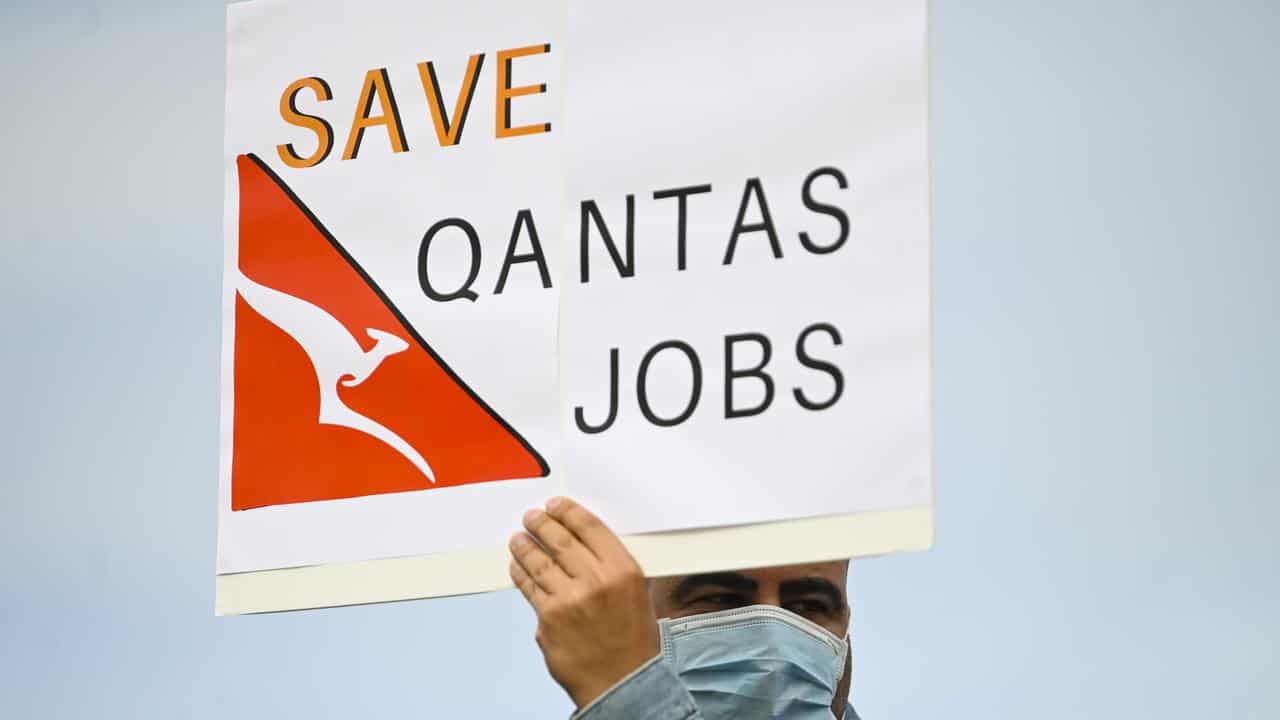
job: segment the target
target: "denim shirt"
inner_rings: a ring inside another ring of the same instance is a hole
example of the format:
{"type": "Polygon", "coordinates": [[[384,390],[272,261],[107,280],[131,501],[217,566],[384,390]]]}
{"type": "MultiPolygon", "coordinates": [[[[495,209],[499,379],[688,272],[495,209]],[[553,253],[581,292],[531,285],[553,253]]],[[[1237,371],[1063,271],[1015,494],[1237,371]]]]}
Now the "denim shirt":
{"type": "MultiPolygon", "coordinates": [[[[702,720],[702,716],[695,705],[692,696],[669,665],[659,655],[640,667],[586,707],[574,714],[570,720],[702,720]]],[[[847,705],[843,720],[860,720],[851,705],[847,705]]]]}

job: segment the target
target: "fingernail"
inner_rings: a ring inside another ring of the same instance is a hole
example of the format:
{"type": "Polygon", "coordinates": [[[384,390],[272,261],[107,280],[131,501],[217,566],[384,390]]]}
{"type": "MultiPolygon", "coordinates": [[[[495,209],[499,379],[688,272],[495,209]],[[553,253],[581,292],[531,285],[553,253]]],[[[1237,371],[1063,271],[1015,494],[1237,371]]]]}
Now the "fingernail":
{"type": "Polygon", "coordinates": [[[555,510],[565,503],[565,499],[559,496],[550,498],[546,503],[547,510],[555,510]]]}
{"type": "Polygon", "coordinates": [[[529,541],[527,537],[524,533],[517,533],[512,536],[510,543],[514,548],[522,548],[526,546],[529,541]]]}
{"type": "Polygon", "coordinates": [[[524,513],[523,518],[524,523],[527,524],[531,523],[537,519],[542,512],[541,510],[535,508],[529,510],[524,513]]]}

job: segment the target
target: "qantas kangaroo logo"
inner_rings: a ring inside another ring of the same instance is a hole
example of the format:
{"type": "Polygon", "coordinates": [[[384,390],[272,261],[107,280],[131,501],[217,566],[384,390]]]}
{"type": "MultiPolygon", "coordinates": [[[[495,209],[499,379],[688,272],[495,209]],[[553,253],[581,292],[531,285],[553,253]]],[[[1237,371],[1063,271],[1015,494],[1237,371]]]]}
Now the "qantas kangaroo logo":
{"type": "Polygon", "coordinates": [[[335,318],[315,305],[257,283],[240,273],[236,289],[254,310],[288,334],[299,343],[311,362],[319,382],[320,404],[318,422],[357,430],[382,441],[408,459],[433,483],[434,475],[429,465],[413,447],[389,429],[348,407],[338,395],[337,386],[355,387],[364,382],[388,356],[402,352],[410,346],[406,341],[388,332],[372,328],[365,330],[376,345],[366,352],[335,318]]]}
{"type": "Polygon", "coordinates": [[[537,451],[439,356],[310,209],[258,158],[246,154],[237,159],[240,198],[238,267],[235,272],[231,504],[233,510],[421,490],[474,483],[546,476],[549,467],[537,451]]]}

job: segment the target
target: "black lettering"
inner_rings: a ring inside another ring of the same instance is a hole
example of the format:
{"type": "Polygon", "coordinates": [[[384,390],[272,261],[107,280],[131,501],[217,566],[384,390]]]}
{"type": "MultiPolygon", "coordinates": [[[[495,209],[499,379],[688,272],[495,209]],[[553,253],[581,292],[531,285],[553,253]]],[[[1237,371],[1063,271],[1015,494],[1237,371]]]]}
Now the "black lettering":
{"type": "Polygon", "coordinates": [[[826,323],[817,323],[806,328],[799,336],[796,343],[796,355],[801,364],[829,375],[834,382],[834,391],[828,399],[818,402],[810,401],[799,387],[793,389],[793,393],[798,404],[807,410],[818,411],[828,409],[836,403],[844,392],[844,376],[837,366],[829,362],[813,358],[806,349],[806,341],[812,333],[821,331],[827,334],[832,340],[833,345],[842,345],[842,339],[836,327],[826,323]]]}
{"type": "Polygon", "coordinates": [[[581,202],[580,225],[580,279],[583,284],[589,282],[589,218],[593,221],[599,231],[613,262],[621,277],[632,277],[634,273],[634,222],[635,218],[634,195],[627,194],[626,202],[625,261],[619,252],[611,234],[606,226],[595,201],[587,200],[581,202]]]}
{"type": "Polygon", "coordinates": [[[619,376],[619,352],[618,348],[611,348],[610,353],[610,398],[609,411],[606,419],[600,425],[591,425],[586,422],[582,406],[576,406],[574,410],[575,422],[579,430],[585,434],[595,434],[603,432],[609,428],[615,422],[618,412],[619,376]]]}
{"type": "Polygon", "coordinates": [[[653,199],[660,199],[677,198],[677,268],[680,272],[686,269],[687,208],[687,198],[691,195],[711,192],[712,186],[709,184],[704,184],[657,191],[653,193],[653,199]]]}
{"type": "Polygon", "coordinates": [[[843,190],[848,188],[847,180],[840,170],[832,167],[825,167],[815,170],[805,178],[802,189],[802,197],[805,207],[812,211],[834,217],[839,224],[840,230],[838,237],[833,243],[824,246],[812,242],[809,234],[803,231],[799,233],[800,242],[810,252],[816,254],[826,254],[836,251],[845,244],[849,236],[850,224],[847,213],[839,207],[814,200],[811,191],[812,182],[819,177],[826,176],[834,177],[839,188],[843,190]]]}
{"type": "Polygon", "coordinates": [[[724,382],[724,410],[726,418],[737,418],[757,415],[768,409],[774,398],[775,388],[773,380],[769,374],[764,371],[771,359],[772,351],[771,343],[767,337],[758,333],[745,333],[726,336],[724,346],[725,377],[724,382]],[[735,380],[750,377],[759,379],[764,384],[764,398],[757,406],[742,409],[735,407],[733,390],[735,380]],[[737,369],[734,360],[734,346],[741,342],[755,342],[761,349],[761,358],[758,364],[748,369],[737,369]]]}
{"type": "Polygon", "coordinates": [[[535,262],[539,271],[543,288],[551,288],[551,281],[544,254],[535,227],[531,210],[523,209],[518,212],[496,286],[494,291],[495,295],[503,292],[511,266],[518,263],[535,262]],[[520,254],[515,254],[520,234],[521,227],[527,228],[531,246],[531,252],[520,254]]]}
{"type": "Polygon", "coordinates": [[[669,427],[681,424],[693,414],[700,400],[702,381],[702,368],[697,355],[693,348],[684,342],[672,340],[659,343],[649,350],[642,359],[637,374],[637,395],[640,409],[645,418],[652,424],[662,427],[669,427]],[[685,408],[680,414],[672,418],[661,418],[654,413],[649,403],[647,389],[647,379],[650,363],[661,352],[668,349],[677,349],[688,358],[690,364],[693,384],[690,399],[685,408]]]}
{"type": "Polygon", "coordinates": [[[761,183],[758,178],[750,178],[746,183],[732,234],[730,238],[723,264],[727,265],[731,264],[736,248],[738,237],[743,233],[763,231],[767,232],[774,258],[782,258],[782,252],[761,183]],[[753,195],[760,208],[762,220],[756,223],[744,224],[744,220],[749,202],[753,195]]]}
{"type": "Polygon", "coordinates": [[[421,243],[418,258],[418,271],[421,288],[429,298],[436,301],[445,302],[464,298],[474,302],[479,296],[469,288],[474,284],[480,270],[481,250],[479,239],[475,229],[465,220],[458,218],[447,218],[436,223],[426,232],[421,243]],[[449,227],[454,227],[462,230],[470,244],[470,268],[468,277],[459,288],[451,292],[443,293],[436,290],[430,282],[428,271],[428,257],[430,244],[439,231],[449,227]]]}

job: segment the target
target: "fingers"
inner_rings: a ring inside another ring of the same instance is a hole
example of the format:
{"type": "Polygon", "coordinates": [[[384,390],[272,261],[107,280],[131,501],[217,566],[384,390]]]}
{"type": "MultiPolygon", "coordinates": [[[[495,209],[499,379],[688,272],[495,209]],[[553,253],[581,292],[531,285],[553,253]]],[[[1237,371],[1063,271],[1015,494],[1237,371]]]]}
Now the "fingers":
{"type": "Polygon", "coordinates": [[[547,501],[547,514],[573,533],[598,559],[607,560],[625,558],[629,561],[634,562],[626,548],[621,541],[601,520],[588,510],[569,498],[555,497],[547,501]]]}
{"type": "Polygon", "coordinates": [[[530,578],[538,590],[547,594],[555,594],[556,590],[566,587],[569,579],[562,568],[526,533],[520,532],[512,537],[509,547],[515,561],[530,578]]]}
{"type": "Polygon", "coordinates": [[[527,512],[523,518],[524,527],[532,534],[558,565],[571,577],[583,577],[590,572],[592,565],[598,561],[588,547],[558,521],[543,511],[535,509],[527,512]]]}
{"type": "Polygon", "coordinates": [[[574,578],[600,578],[602,568],[607,575],[630,572],[639,572],[639,568],[621,540],[595,515],[574,501],[562,496],[548,500],[546,511],[532,510],[524,514],[523,523],[529,533],[519,532],[511,538],[510,548],[513,558],[509,571],[513,581],[528,601],[539,611],[556,593],[568,593],[573,587],[574,578]]]}
{"type": "Polygon", "coordinates": [[[532,578],[514,558],[509,563],[509,574],[516,587],[535,610],[540,612],[546,596],[538,587],[532,578]]]}

